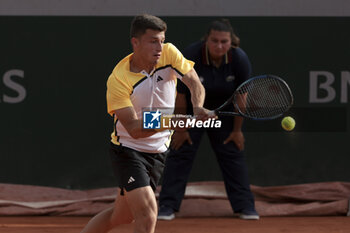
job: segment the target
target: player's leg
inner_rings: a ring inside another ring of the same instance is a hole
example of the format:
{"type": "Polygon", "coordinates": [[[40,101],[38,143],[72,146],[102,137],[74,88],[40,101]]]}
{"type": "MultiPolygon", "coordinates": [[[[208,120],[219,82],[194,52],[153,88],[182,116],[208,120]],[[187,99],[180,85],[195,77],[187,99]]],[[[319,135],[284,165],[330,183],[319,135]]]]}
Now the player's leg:
{"type": "MultiPolygon", "coordinates": [[[[171,150],[168,157],[167,157],[163,175],[162,188],[159,197],[160,215],[163,208],[164,212],[169,208],[173,211],[178,211],[179,209],[184,195],[187,182],[192,167],[196,152],[200,143],[201,138],[204,130],[198,129],[190,129],[189,131],[193,144],[191,145],[186,142],[183,144],[179,150],[171,150]]],[[[159,219],[167,219],[165,215],[163,218],[159,215],[159,219]]]]}
{"type": "Polygon", "coordinates": [[[165,159],[167,152],[161,153],[149,153],[141,152],[125,147],[112,145],[112,149],[111,153],[112,159],[112,165],[118,181],[117,180],[119,186],[124,188],[126,201],[135,220],[135,228],[134,233],[144,233],[142,232],[150,233],[154,232],[157,216],[157,205],[154,191],[156,188],[164,168],[165,159]]]}
{"type": "MultiPolygon", "coordinates": [[[[135,226],[134,233],[153,233],[155,228],[157,217],[157,205],[154,192],[157,186],[163,172],[165,160],[167,152],[150,154],[148,153],[137,152],[132,150],[128,150],[129,157],[137,158],[138,163],[134,163],[134,166],[140,167],[138,169],[128,175],[129,179],[127,184],[125,184],[126,190],[125,194],[129,206],[135,221],[135,226]]],[[[130,168],[129,170],[134,170],[130,168]]]]}
{"type": "Polygon", "coordinates": [[[145,187],[137,188],[125,193],[129,207],[135,220],[134,233],[153,233],[155,229],[157,217],[157,205],[155,196],[154,192],[150,186],[145,187]]]}
{"type": "MultiPolygon", "coordinates": [[[[113,206],[101,212],[91,219],[82,231],[81,233],[103,233],[107,232],[113,228],[117,227],[118,225],[131,223],[134,219],[127,202],[126,196],[118,195],[113,206]]],[[[117,192],[119,193],[120,188],[117,192]]]]}

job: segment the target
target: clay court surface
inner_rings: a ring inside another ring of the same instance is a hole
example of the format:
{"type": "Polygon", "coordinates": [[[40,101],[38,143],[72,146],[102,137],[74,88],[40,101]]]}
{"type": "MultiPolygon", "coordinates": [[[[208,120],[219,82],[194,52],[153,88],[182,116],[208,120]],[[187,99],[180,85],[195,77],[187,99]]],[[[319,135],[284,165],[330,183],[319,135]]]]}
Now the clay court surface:
{"type": "MultiPolygon", "coordinates": [[[[257,221],[253,221],[241,220],[237,218],[178,218],[172,221],[158,221],[155,233],[230,233],[234,232],[245,233],[278,233],[276,232],[291,233],[345,233],[350,232],[350,217],[264,217],[257,221]]],[[[48,217],[0,217],[0,233],[78,233],[88,221],[91,217],[48,217]]],[[[111,231],[111,233],[132,233],[132,225],[123,225],[117,230],[111,231]]]]}
{"type": "MultiPolygon", "coordinates": [[[[349,206],[350,182],[337,182],[306,184],[272,187],[263,187],[251,186],[255,196],[257,210],[262,218],[258,221],[242,220],[236,217],[232,217],[233,213],[225,192],[223,182],[190,183],[186,189],[186,195],[176,219],[172,221],[158,221],[155,233],[274,233],[350,233],[350,218],[345,215],[350,215],[349,206]]],[[[79,233],[92,216],[113,205],[116,194],[116,188],[107,188],[92,190],[70,190],[48,187],[7,184],[0,184],[0,233],[79,233]]],[[[133,233],[133,225],[123,225],[110,233],[133,233]]]]}

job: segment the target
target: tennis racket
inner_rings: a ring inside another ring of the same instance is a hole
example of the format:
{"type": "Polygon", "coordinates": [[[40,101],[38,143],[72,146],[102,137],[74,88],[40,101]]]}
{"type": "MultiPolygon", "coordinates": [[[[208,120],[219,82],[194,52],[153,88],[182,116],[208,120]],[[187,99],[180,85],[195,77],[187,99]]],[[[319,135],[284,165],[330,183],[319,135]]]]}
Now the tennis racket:
{"type": "Polygon", "coordinates": [[[234,92],[232,96],[223,104],[212,112],[211,114],[218,116],[240,116],[256,120],[265,120],[274,119],[282,115],[289,110],[293,103],[293,96],[289,87],[285,81],[279,77],[272,75],[261,75],[249,79],[241,84],[234,92]],[[233,102],[236,111],[234,112],[223,111],[227,106],[232,105],[233,102]]]}

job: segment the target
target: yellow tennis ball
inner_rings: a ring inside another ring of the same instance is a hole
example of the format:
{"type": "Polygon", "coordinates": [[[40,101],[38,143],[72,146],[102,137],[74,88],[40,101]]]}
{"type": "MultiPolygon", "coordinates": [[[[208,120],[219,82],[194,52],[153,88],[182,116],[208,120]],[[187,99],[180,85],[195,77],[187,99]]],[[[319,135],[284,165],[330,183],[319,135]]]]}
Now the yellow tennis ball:
{"type": "Polygon", "coordinates": [[[284,117],[281,122],[281,125],[284,130],[289,131],[293,130],[295,126],[295,124],[296,124],[294,119],[292,117],[288,116],[286,117],[284,117]]]}

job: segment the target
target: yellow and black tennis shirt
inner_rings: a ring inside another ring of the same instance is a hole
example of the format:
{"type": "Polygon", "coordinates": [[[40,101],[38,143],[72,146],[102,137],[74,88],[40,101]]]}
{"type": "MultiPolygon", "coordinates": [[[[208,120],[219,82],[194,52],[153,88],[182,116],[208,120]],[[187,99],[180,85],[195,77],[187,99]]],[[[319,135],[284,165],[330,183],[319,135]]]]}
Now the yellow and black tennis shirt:
{"type": "MultiPolygon", "coordinates": [[[[139,119],[142,119],[142,114],[145,109],[169,109],[173,110],[175,105],[177,78],[181,79],[183,75],[190,71],[193,67],[194,63],[184,58],[180,51],[176,47],[170,43],[164,44],[161,56],[154,70],[149,75],[144,71],[136,73],[130,71],[130,61],[132,54],[128,55],[118,63],[109,77],[107,83],[107,103],[108,113],[113,115],[115,110],[127,107],[133,106],[139,119]]],[[[171,131],[165,131],[159,132],[149,137],[137,139],[132,138],[115,116],[115,128],[112,134],[112,142],[117,145],[122,145],[142,152],[155,153],[160,153],[166,151],[169,141],[171,131]]],[[[173,112],[167,112],[168,114],[173,112]]]]}

